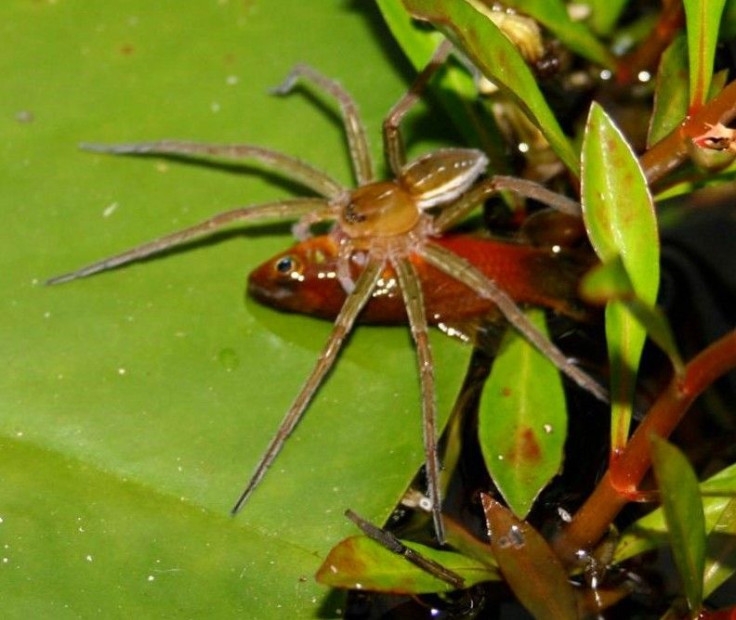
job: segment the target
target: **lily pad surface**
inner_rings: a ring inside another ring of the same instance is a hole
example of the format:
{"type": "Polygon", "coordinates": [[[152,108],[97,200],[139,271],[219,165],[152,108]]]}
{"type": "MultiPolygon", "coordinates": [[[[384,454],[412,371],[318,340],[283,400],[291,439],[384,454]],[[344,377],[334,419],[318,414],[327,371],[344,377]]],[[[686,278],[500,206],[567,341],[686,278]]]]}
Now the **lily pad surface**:
{"type": "MultiPolygon", "coordinates": [[[[0,581],[4,617],[219,617],[245,613],[251,618],[335,616],[342,604],[340,596],[315,583],[314,574],[330,547],[355,530],[342,514],[349,506],[377,522],[385,518],[422,463],[420,413],[413,347],[407,329],[360,327],[315,402],[249,504],[233,519],[227,514],[325,342],[330,323],[281,313],[243,299],[248,270],[292,243],[288,225],[241,228],[147,261],[59,287],[44,287],[44,280],[233,207],[306,194],[300,188],[256,167],[193,163],[153,157],[115,157],[78,151],[79,142],[131,142],[173,138],[222,143],[251,142],[296,155],[352,184],[342,128],[331,101],[304,89],[281,99],[267,94],[297,62],[306,62],[341,81],[355,97],[366,119],[375,155],[380,155],[380,121],[413,76],[373,8],[362,4],[204,0],[189,2],[7,0],[0,7],[2,97],[0,101],[2,226],[0,249],[2,299],[0,401],[0,581]]],[[[467,348],[433,333],[442,415],[448,414],[466,365],[467,348]]],[[[438,146],[437,136],[416,136],[412,153],[438,146]]]]}

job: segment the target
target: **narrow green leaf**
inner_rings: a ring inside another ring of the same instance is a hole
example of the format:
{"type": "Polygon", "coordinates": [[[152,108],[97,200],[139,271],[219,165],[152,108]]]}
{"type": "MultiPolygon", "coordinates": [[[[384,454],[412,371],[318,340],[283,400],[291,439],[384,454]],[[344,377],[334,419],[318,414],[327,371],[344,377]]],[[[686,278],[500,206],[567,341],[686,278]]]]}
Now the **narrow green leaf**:
{"type": "MultiPolygon", "coordinates": [[[[582,151],[582,200],[584,220],[593,248],[604,263],[620,255],[638,297],[648,304],[653,304],[656,298],[659,279],[659,247],[656,218],[650,193],[643,173],[635,155],[620,131],[596,102],[592,104],[587,122],[582,151]]],[[[629,427],[636,374],[646,333],[618,302],[611,302],[606,309],[606,332],[611,370],[612,416],[612,445],[618,447],[625,443],[629,427]]]]}
{"type": "Polygon", "coordinates": [[[676,38],[663,53],[656,78],[654,106],[648,134],[647,144],[651,146],[666,136],[682,122],[688,111],[687,81],[688,77],[687,50],[687,41],[684,34],[676,38]]]}
{"type": "Polygon", "coordinates": [[[736,499],[731,498],[714,527],[708,534],[706,552],[706,559],[704,571],[703,596],[708,596],[731,577],[736,571],[736,499]]]}
{"type": "MultiPolygon", "coordinates": [[[[638,520],[626,529],[619,539],[613,558],[613,563],[618,563],[667,543],[667,528],[663,510],[658,508],[638,520]]],[[[700,485],[700,492],[703,497],[703,505],[705,517],[705,532],[711,532],[732,500],[732,496],[736,493],[736,463],[717,473],[700,485]]]]}
{"type": "Polygon", "coordinates": [[[651,435],[651,441],[653,469],[657,480],[674,560],[682,581],[690,610],[694,612],[700,609],[702,602],[706,539],[704,510],[701,502],[697,478],[686,457],[674,445],[655,435],[651,435]]]}
{"type": "MultiPolygon", "coordinates": [[[[340,542],[331,550],[316,574],[317,581],[330,587],[357,589],[400,594],[418,594],[450,591],[454,588],[447,583],[422,570],[399,555],[393,553],[366,536],[352,536],[340,542]]],[[[438,550],[418,544],[402,541],[407,546],[463,577],[467,588],[483,581],[499,580],[499,574],[487,566],[477,561],[454,552],[438,550]]]]}
{"type": "Polygon", "coordinates": [[[415,69],[419,70],[425,65],[443,38],[439,32],[418,27],[417,23],[408,12],[400,0],[377,0],[377,4],[392,34],[397,41],[415,69]]]}
{"type": "Polygon", "coordinates": [[[588,0],[587,4],[591,10],[590,23],[593,30],[597,33],[602,35],[606,35],[610,34],[627,4],[627,0],[588,0]]]}
{"type": "Polygon", "coordinates": [[[491,545],[503,576],[523,606],[536,618],[574,619],[578,617],[576,599],[567,574],[560,561],[542,536],[527,523],[515,517],[513,513],[486,494],[481,494],[491,545]]]}
{"type": "Polygon", "coordinates": [[[453,40],[484,74],[507,93],[528,115],[544,134],[554,151],[571,171],[578,173],[578,158],[571,144],[545,100],[531,71],[515,47],[490,19],[474,8],[465,0],[404,0],[404,4],[415,17],[429,21],[453,40]]]}
{"type": "Polygon", "coordinates": [[[718,36],[720,19],[726,0],[684,0],[683,4],[685,9],[688,47],[688,55],[690,67],[690,83],[689,96],[690,106],[697,108],[701,106],[706,102],[712,77],[715,52],[718,36]]]}
{"type": "Polygon", "coordinates": [[[615,66],[615,59],[608,49],[590,30],[583,22],[573,20],[569,15],[566,4],[560,0],[507,0],[504,4],[513,7],[535,19],[544,26],[564,44],[579,55],[597,64],[612,70],[615,66]]]}
{"type": "MultiPolygon", "coordinates": [[[[486,466],[500,492],[514,513],[523,518],[529,511],[537,495],[561,469],[567,428],[567,418],[564,393],[559,372],[551,362],[514,330],[507,330],[501,345],[501,351],[494,362],[481,399],[479,418],[479,439],[486,466]]],[[[546,333],[544,313],[537,309],[527,311],[527,316],[542,332],[546,333]]]]}
{"type": "Polygon", "coordinates": [[[659,346],[667,355],[678,374],[682,372],[684,365],[667,318],[656,306],[649,305],[638,298],[621,259],[618,255],[611,261],[598,265],[585,275],[581,282],[580,295],[592,303],[601,304],[614,301],[619,301],[623,304],[640,326],[644,328],[649,338],[659,346]]]}

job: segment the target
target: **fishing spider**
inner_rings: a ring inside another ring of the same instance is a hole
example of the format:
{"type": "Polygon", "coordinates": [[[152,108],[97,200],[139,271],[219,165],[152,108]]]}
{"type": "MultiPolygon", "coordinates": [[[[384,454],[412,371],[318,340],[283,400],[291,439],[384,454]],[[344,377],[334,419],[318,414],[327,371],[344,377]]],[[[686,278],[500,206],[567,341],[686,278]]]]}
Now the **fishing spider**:
{"type": "Polygon", "coordinates": [[[326,174],[293,157],[253,145],[214,145],[176,141],[113,145],[85,144],[85,150],[117,154],[212,155],[227,158],[249,158],[271,166],[323,197],[297,198],[231,210],[194,225],[48,281],[49,285],[66,282],[147,257],[235,222],[280,218],[295,220],[295,235],[308,237],[311,225],[323,221],[334,221],[331,233],[339,242],[340,281],[348,294],[325,347],[231,512],[238,512],[264,476],[299,421],[335,361],[358,316],[384,274],[393,271],[401,289],[416,350],[421,389],[424,455],[435,530],[439,541],[444,540],[439,481],[440,466],[436,443],[436,406],[433,364],[421,287],[413,262],[423,260],[495,303],[509,322],[571,379],[601,399],[607,399],[604,389],[571,362],[530,323],[511,298],[466,260],[432,242],[492,194],[500,190],[510,190],[539,199],[563,211],[579,213],[578,204],[531,182],[507,177],[480,178],[489,161],[479,150],[458,148],[438,149],[407,163],[399,130],[401,120],[418,98],[423,88],[451,51],[449,42],[441,45],[408,92],[393,106],[383,124],[384,151],[394,179],[375,181],[366,135],[353,98],[337,83],[305,65],[296,66],[274,93],[288,94],[300,78],[332,96],[340,106],[357,183],[356,189],[349,189],[326,174]]]}

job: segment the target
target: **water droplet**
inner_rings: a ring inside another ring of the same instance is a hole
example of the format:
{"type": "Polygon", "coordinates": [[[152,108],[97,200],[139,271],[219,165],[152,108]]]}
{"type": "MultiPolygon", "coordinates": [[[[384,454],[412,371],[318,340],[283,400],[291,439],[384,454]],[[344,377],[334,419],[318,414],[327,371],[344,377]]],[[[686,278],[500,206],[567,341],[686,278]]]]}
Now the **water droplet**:
{"type": "Polygon", "coordinates": [[[111,204],[106,207],[103,211],[103,217],[106,218],[113,214],[117,208],[118,208],[119,204],[118,202],[112,202],[111,204]]]}
{"type": "Polygon", "coordinates": [[[30,123],[34,121],[34,114],[29,110],[21,110],[17,112],[15,117],[17,122],[24,124],[26,123],[30,123]]]}
{"type": "Polygon", "coordinates": [[[147,580],[149,582],[151,582],[155,580],[155,576],[153,575],[148,575],[147,580]]]}
{"type": "Polygon", "coordinates": [[[224,367],[226,371],[231,372],[236,369],[237,369],[240,363],[239,357],[234,349],[229,347],[221,350],[218,355],[218,362],[224,367]]]}

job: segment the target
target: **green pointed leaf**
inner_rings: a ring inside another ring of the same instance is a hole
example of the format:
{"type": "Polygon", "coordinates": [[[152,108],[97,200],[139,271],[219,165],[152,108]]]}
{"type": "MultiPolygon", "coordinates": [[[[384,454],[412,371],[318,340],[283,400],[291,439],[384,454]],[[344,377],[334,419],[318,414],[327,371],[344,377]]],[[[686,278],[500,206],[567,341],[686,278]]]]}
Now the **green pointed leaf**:
{"type": "Polygon", "coordinates": [[[721,514],[717,522],[707,536],[706,558],[704,572],[703,596],[707,597],[730,578],[736,571],[736,499],[732,497],[721,514]]]}
{"type": "MultiPolygon", "coordinates": [[[[617,544],[613,559],[613,563],[618,563],[667,543],[667,528],[663,510],[658,508],[635,522],[624,531],[617,544]]],[[[700,489],[705,517],[705,531],[711,533],[736,493],[736,465],[731,465],[702,483],[700,489]]]]}
{"type": "MultiPolygon", "coordinates": [[[[489,378],[484,388],[479,411],[479,439],[486,466],[501,494],[515,514],[523,518],[529,511],[538,494],[561,469],[564,444],[567,432],[567,419],[565,399],[559,372],[551,362],[514,330],[508,330],[502,342],[500,353],[494,361],[489,378]]],[[[526,315],[543,333],[547,333],[543,311],[530,309],[526,315]]]]}
{"type": "Polygon", "coordinates": [[[432,54],[443,39],[442,35],[438,32],[422,28],[411,16],[400,0],[377,0],[377,4],[393,36],[399,44],[414,68],[419,70],[425,66],[432,54]]]}
{"type": "Polygon", "coordinates": [[[662,56],[656,78],[654,109],[651,119],[647,142],[649,147],[662,139],[677,127],[687,115],[689,102],[687,93],[688,75],[687,52],[687,41],[685,36],[681,35],[674,40],[665,51],[662,56]]]}
{"type": "Polygon", "coordinates": [[[560,0],[508,0],[503,4],[513,7],[535,19],[549,30],[552,34],[573,51],[583,57],[597,64],[612,70],[615,66],[615,59],[611,53],[590,30],[584,23],[571,19],[565,3],[560,0]]]}
{"type": "Polygon", "coordinates": [[[403,0],[406,7],[415,17],[429,21],[454,41],[485,75],[506,92],[525,111],[546,137],[554,151],[571,171],[578,173],[578,157],[544,98],[531,71],[515,47],[490,19],[474,8],[465,0],[403,0]]]}
{"type": "MultiPolygon", "coordinates": [[[[2,229],[2,329],[0,355],[8,362],[0,378],[3,501],[0,506],[0,534],[11,547],[14,570],[0,570],[3,612],[12,617],[234,617],[311,617],[340,607],[339,597],[323,604],[327,591],[312,576],[329,549],[353,530],[341,515],[348,504],[379,522],[390,513],[423,460],[415,355],[406,329],[358,327],[336,369],[248,505],[232,520],[227,514],[327,339],[331,323],[282,313],[243,300],[246,272],[293,242],[287,226],[235,232],[144,263],[59,287],[43,287],[43,279],[233,207],[293,196],[301,189],[248,169],[191,165],[154,158],[118,158],[79,152],[77,143],[179,138],[218,142],[253,142],[297,155],[349,183],[351,176],[343,133],[332,116],[298,93],[279,99],[267,94],[297,62],[307,62],[338,80],[354,95],[367,122],[374,154],[381,155],[380,120],[406,89],[406,74],[385,51],[386,32],[371,4],[358,12],[332,3],[150,2],[138,0],[98,3],[9,1],[0,3],[0,21],[4,26],[1,173],[6,226],[2,229]],[[95,531],[73,521],[99,508],[108,522],[95,521],[95,531]]],[[[464,374],[469,349],[433,332],[442,416],[448,413],[464,374]]]]}
{"type": "Polygon", "coordinates": [[[685,456],[674,445],[652,434],[651,441],[653,469],[657,480],[675,564],[680,575],[690,610],[694,612],[700,609],[702,601],[706,538],[705,531],[705,519],[696,476],[685,456]]]}
{"type": "Polygon", "coordinates": [[[697,108],[706,103],[712,77],[715,50],[718,38],[720,18],[725,4],[725,0],[683,0],[685,10],[690,74],[689,102],[691,107],[697,108]]]}
{"type": "Polygon", "coordinates": [[[627,0],[589,0],[586,4],[590,7],[591,13],[590,19],[591,29],[599,34],[604,35],[610,34],[627,4],[627,0]]]}
{"type": "Polygon", "coordinates": [[[645,330],[649,338],[659,346],[668,356],[677,373],[681,373],[684,366],[668,321],[666,317],[657,307],[647,304],[638,298],[621,259],[617,256],[609,262],[598,265],[585,275],[581,282],[580,293],[581,297],[593,303],[602,304],[614,301],[621,301],[631,315],[645,330]]]}
{"type": "MultiPolygon", "coordinates": [[[[362,589],[379,592],[388,592],[398,594],[416,594],[453,591],[453,586],[422,570],[401,556],[391,552],[373,540],[365,536],[352,536],[342,541],[332,549],[317,572],[317,580],[322,584],[339,588],[362,589]]],[[[484,581],[499,580],[499,574],[482,563],[454,552],[438,550],[418,544],[402,541],[414,550],[464,578],[466,588],[484,581]]]]}
{"type": "MultiPolygon", "coordinates": [[[[638,297],[648,304],[653,304],[656,298],[659,279],[659,247],[656,218],[651,197],[641,168],[632,150],[620,132],[597,103],[592,104],[586,127],[582,152],[582,203],[585,223],[593,248],[604,263],[620,255],[638,297]]],[[[613,302],[606,307],[606,332],[611,368],[612,420],[612,445],[619,447],[625,442],[628,432],[636,373],[646,333],[618,302],[613,302]]]]}
{"type": "Polygon", "coordinates": [[[485,494],[481,495],[492,548],[504,578],[522,605],[536,618],[547,618],[572,619],[578,617],[576,599],[567,574],[560,561],[542,536],[527,523],[515,517],[513,513],[485,494]]]}

